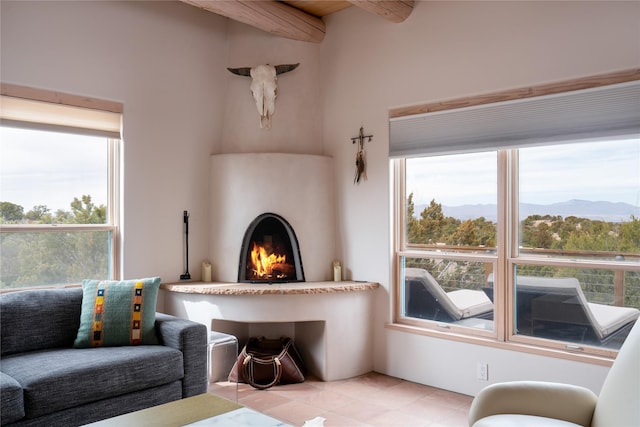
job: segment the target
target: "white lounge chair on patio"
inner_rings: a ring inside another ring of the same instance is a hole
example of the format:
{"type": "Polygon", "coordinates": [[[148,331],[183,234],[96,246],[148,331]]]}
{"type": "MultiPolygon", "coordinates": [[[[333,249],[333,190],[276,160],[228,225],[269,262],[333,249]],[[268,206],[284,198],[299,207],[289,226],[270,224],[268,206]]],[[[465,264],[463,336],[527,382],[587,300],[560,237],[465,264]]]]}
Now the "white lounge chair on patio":
{"type": "Polygon", "coordinates": [[[472,317],[485,316],[492,319],[493,309],[493,304],[483,291],[467,289],[462,289],[446,292],[442,288],[428,271],[418,268],[405,268],[405,316],[448,322],[453,322],[472,317]]]}
{"type": "Polygon", "coordinates": [[[519,332],[531,331],[534,336],[554,338],[557,333],[564,339],[575,339],[580,342],[597,342],[604,343],[613,338],[616,333],[621,332],[626,336],[633,323],[640,316],[640,312],[637,308],[615,306],[588,302],[577,278],[567,277],[560,278],[550,277],[516,276],[516,289],[518,324],[519,332]]]}

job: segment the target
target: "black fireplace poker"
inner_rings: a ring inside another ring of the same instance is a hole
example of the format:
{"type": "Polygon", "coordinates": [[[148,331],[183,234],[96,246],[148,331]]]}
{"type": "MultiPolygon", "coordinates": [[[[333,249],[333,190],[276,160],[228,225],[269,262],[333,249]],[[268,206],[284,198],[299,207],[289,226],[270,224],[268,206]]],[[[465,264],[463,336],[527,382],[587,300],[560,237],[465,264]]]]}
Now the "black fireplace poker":
{"type": "Polygon", "coordinates": [[[189,227],[189,215],[187,209],[183,213],[183,220],[185,232],[185,273],[180,276],[180,280],[190,280],[191,278],[189,271],[189,245],[188,241],[189,227]]]}

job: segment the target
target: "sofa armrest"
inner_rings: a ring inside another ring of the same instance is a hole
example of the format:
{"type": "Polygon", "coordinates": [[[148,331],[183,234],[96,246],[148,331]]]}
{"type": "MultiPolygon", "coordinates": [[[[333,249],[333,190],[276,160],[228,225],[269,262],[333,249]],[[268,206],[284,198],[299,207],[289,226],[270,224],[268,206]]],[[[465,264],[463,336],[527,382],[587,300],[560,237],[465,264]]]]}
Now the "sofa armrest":
{"type": "Polygon", "coordinates": [[[184,368],[183,391],[183,398],[205,393],[207,390],[207,329],[205,325],[188,320],[161,313],[156,313],[156,330],[161,343],[166,346],[180,350],[183,354],[184,368]]]}
{"type": "Polygon", "coordinates": [[[470,426],[480,419],[493,415],[502,414],[517,414],[538,416],[563,420],[580,425],[590,425],[598,397],[589,389],[573,385],[547,382],[529,381],[515,381],[493,384],[483,389],[474,399],[470,407],[468,420],[470,426]]]}

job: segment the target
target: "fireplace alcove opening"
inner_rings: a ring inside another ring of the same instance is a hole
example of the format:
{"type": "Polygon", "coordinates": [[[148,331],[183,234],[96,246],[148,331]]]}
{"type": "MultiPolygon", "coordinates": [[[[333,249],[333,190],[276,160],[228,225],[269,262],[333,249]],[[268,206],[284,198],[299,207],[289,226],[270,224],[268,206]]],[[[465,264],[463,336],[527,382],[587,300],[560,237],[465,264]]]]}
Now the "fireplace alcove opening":
{"type": "Polygon", "coordinates": [[[281,216],[274,213],[263,213],[254,219],[246,230],[241,247],[238,274],[238,283],[274,283],[305,282],[304,273],[297,238],[291,225],[281,216]]]}

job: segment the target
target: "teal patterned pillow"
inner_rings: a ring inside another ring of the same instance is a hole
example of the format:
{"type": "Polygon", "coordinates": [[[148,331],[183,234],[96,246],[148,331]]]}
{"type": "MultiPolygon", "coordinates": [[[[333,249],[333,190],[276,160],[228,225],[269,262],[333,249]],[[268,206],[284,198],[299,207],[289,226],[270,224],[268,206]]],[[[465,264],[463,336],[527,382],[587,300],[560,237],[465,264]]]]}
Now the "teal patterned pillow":
{"type": "Polygon", "coordinates": [[[83,280],[83,295],[80,325],[74,344],[75,348],[118,346],[148,344],[158,344],[155,328],[155,319],[157,296],[161,279],[158,277],[135,280],[115,281],[101,280],[83,280]]]}

